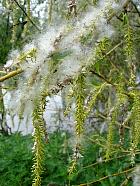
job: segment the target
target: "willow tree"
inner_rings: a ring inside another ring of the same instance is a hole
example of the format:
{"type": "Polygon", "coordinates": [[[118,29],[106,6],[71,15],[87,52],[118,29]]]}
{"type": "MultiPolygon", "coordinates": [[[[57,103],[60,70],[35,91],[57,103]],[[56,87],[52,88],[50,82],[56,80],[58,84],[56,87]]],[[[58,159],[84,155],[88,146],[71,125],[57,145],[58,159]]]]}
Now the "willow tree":
{"type": "MultiPolygon", "coordinates": [[[[46,97],[55,95],[67,89],[70,101],[67,106],[66,112],[71,112],[71,106],[74,102],[75,108],[75,140],[73,158],[68,170],[69,177],[76,168],[77,163],[81,155],[81,147],[86,133],[85,124],[88,117],[92,114],[96,115],[98,118],[102,118],[102,122],[105,122],[107,127],[107,136],[105,141],[101,142],[105,155],[103,161],[107,161],[118,153],[123,154],[125,151],[130,157],[130,165],[135,165],[135,156],[139,150],[138,146],[140,138],[140,96],[139,85],[137,79],[139,71],[139,55],[138,51],[140,38],[139,33],[140,16],[139,7],[135,1],[115,1],[110,0],[106,1],[90,1],[86,2],[81,0],[77,2],[73,1],[69,2],[67,11],[63,10],[63,5],[68,6],[60,2],[62,12],[56,11],[60,1],[49,1],[48,16],[48,21],[52,26],[48,27],[47,31],[38,36],[35,40],[25,46],[22,51],[15,56],[11,56],[13,63],[9,73],[4,76],[0,77],[1,82],[6,80],[18,74],[21,74],[19,78],[17,88],[14,92],[11,102],[11,110],[13,106],[12,101],[19,100],[14,111],[24,116],[30,111],[32,115],[32,121],[34,128],[34,145],[33,149],[34,153],[33,176],[33,185],[37,186],[41,185],[41,176],[43,168],[44,145],[47,145],[48,140],[47,135],[47,125],[44,120],[43,115],[47,103],[46,97]],[[114,139],[117,134],[118,142],[116,144],[114,139]],[[100,102],[103,108],[100,112],[100,102]],[[59,23],[65,19],[65,23],[59,23]],[[129,145],[125,145],[129,139],[129,145]]],[[[124,172],[124,174],[135,169],[133,168],[124,172]]],[[[101,135],[100,133],[96,140],[100,139],[101,135]]]]}

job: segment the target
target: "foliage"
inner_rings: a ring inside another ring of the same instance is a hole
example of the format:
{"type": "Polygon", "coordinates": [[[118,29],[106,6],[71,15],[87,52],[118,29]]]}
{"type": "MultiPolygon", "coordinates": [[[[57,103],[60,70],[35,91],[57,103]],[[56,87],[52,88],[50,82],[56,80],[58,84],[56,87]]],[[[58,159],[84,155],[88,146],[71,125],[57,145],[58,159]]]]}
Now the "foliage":
{"type": "MultiPolygon", "coordinates": [[[[110,175],[114,173],[120,172],[128,168],[130,164],[130,157],[124,154],[118,153],[112,159],[102,163],[103,159],[104,153],[101,146],[96,140],[97,136],[96,137],[94,133],[89,136],[85,138],[82,149],[82,158],[78,160],[76,170],[68,178],[68,170],[69,164],[71,160],[73,151],[71,147],[71,136],[63,132],[56,132],[49,135],[50,142],[46,145],[44,149],[45,155],[44,164],[43,162],[44,167],[42,175],[42,186],[52,184],[60,186],[64,185],[64,186],[68,185],[70,180],[70,185],[79,185],[83,183],[91,182],[99,179],[105,176],[110,175]]],[[[9,184],[15,186],[19,185],[26,186],[31,185],[32,181],[31,173],[32,161],[33,154],[32,153],[32,142],[31,136],[22,136],[19,134],[14,134],[10,136],[0,136],[0,147],[1,145],[0,154],[0,165],[1,163],[0,172],[0,184],[4,186],[8,186],[9,184]]],[[[118,177],[111,177],[99,183],[95,184],[104,186],[119,185],[126,179],[125,175],[122,175],[118,177]]],[[[140,162],[140,156],[138,153],[136,156],[136,162],[140,162]]],[[[132,182],[130,178],[127,185],[132,185],[132,182]]],[[[102,140],[106,138],[104,133],[102,140]]]]}
{"type": "Polygon", "coordinates": [[[0,37],[1,35],[0,40],[0,54],[1,52],[0,59],[0,65],[4,64],[6,62],[8,53],[11,48],[11,42],[10,44],[11,34],[11,30],[7,30],[10,28],[7,28],[7,20],[5,16],[5,15],[1,16],[0,17],[0,29],[1,27],[0,32],[0,37]]]}
{"type": "Polygon", "coordinates": [[[31,136],[21,137],[21,135],[19,134],[13,134],[15,135],[7,136],[0,136],[0,165],[1,163],[0,170],[0,185],[6,186],[11,185],[15,186],[20,185],[31,185],[31,176],[32,156],[31,148],[32,148],[31,136]]]}

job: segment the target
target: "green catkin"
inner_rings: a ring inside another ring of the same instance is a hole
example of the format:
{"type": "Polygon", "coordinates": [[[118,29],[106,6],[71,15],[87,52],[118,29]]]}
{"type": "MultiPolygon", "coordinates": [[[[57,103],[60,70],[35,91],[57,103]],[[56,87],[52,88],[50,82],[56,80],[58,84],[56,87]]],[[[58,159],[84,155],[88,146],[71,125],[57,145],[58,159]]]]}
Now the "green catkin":
{"type": "Polygon", "coordinates": [[[133,31],[131,26],[129,25],[127,25],[127,27],[125,29],[126,32],[124,37],[125,41],[125,45],[126,43],[125,47],[125,51],[127,56],[132,56],[133,54],[133,31]]]}
{"type": "MultiPolygon", "coordinates": [[[[134,55],[134,34],[131,24],[130,26],[130,21],[128,15],[126,14],[124,14],[124,34],[125,48],[126,61],[128,64],[130,76],[129,83],[130,88],[134,87],[133,88],[133,89],[135,88],[136,76],[136,71],[135,66],[133,61],[134,55]]],[[[131,163],[133,166],[135,163],[135,155],[137,147],[139,143],[140,137],[139,138],[140,130],[140,103],[139,105],[140,100],[140,96],[138,92],[139,91],[134,91],[132,90],[133,99],[133,103],[131,113],[130,119],[132,123],[131,130],[131,143],[130,147],[131,163]]]]}
{"type": "Polygon", "coordinates": [[[133,141],[135,146],[137,147],[138,144],[140,139],[140,93],[138,92],[136,92],[134,98],[134,102],[132,110],[132,117],[133,115],[132,120],[134,123],[134,134],[133,141]]]}
{"type": "Polygon", "coordinates": [[[121,106],[122,108],[127,99],[123,92],[124,88],[124,86],[122,82],[121,84],[122,81],[123,83],[122,78],[121,80],[120,78],[120,84],[117,87],[116,98],[116,102],[114,108],[112,110],[109,120],[108,132],[107,139],[107,143],[106,158],[108,160],[112,154],[113,149],[114,133],[116,131],[114,131],[117,120],[118,120],[119,112],[121,108],[121,106]]]}
{"type": "Polygon", "coordinates": [[[91,99],[87,105],[87,107],[85,113],[85,118],[87,118],[87,117],[90,113],[90,112],[93,108],[99,95],[100,95],[105,88],[105,87],[109,85],[106,83],[104,83],[102,84],[98,87],[96,89],[93,93],[91,97],[91,99]]]}
{"type": "Polygon", "coordinates": [[[135,93],[133,94],[134,98],[133,106],[131,112],[131,120],[133,125],[132,128],[132,141],[130,150],[131,152],[130,151],[131,155],[131,163],[134,164],[135,162],[135,155],[138,145],[140,142],[140,93],[138,90],[133,92],[135,93]]]}
{"type": "Polygon", "coordinates": [[[49,73],[45,78],[44,76],[41,90],[42,89],[39,96],[35,99],[33,115],[33,125],[35,130],[34,135],[34,144],[35,142],[34,156],[33,175],[34,177],[33,182],[33,186],[40,186],[41,184],[41,175],[43,171],[43,167],[44,151],[44,137],[46,143],[48,140],[46,129],[46,125],[43,116],[43,114],[45,110],[46,102],[46,98],[49,94],[47,92],[47,88],[49,85],[50,81],[54,76],[54,72],[56,68],[57,70],[58,64],[53,62],[54,61],[50,61],[50,65],[48,69],[49,69],[49,73]]]}
{"type": "MultiPolygon", "coordinates": [[[[43,116],[43,114],[45,110],[46,102],[46,98],[48,95],[47,91],[47,87],[49,86],[50,81],[53,77],[54,75],[54,71],[57,67],[57,64],[55,64],[49,66],[49,72],[50,72],[47,76],[43,78],[42,86],[42,90],[39,95],[35,100],[34,104],[33,117],[34,135],[34,158],[33,173],[33,177],[34,177],[32,186],[40,186],[41,184],[41,175],[43,171],[44,150],[44,137],[46,142],[48,141],[47,133],[46,129],[46,125],[43,116]]],[[[53,62],[54,61],[50,61],[51,65],[53,62]]]]}
{"type": "Polygon", "coordinates": [[[76,82],[76,91],[75,89],[76,93],[75,91],[76,103],[76,110],[75,114],[76,124],[76,134],[79,138],[82,135],[84,128],[85,114],[84,109],[85,93],[85,76],[84,74],[80,74],[77,79],[76,82]]]}
{"type": "Polygon", "coordinates": [[[134,51],[133,50],[133,33],[134,35],[133,30],[130,24],[129,19],[127,14],[124,14],[123,20],[124,22],[124,36],[125,46],[124,50],[125,50],[126,57],[132,57],[134,51]]]}
{"type": "Polygon", "coordinates": [[[74,88],[74,94],[76,101],[76,105],[75,118],[76,122],[75,126],[76,140],[76,144],[74,148],[74,151],[71,164],[68,171],[70,176],[76,168],[77,162],[77,161],[81,155],[80,152],[80,147],[81,139],[84,129],[85,113],[84,105],[85,97],[85,76],[82,72],[77,78],[75,83],[76,83],[75,87],[74,88]]]}
{"type": "Polygon", "coordinates": [[[130,71],[130,76],[129,85],[132,86],[134,85],[135,77],[135,67],[133,63],[134,53],[134,32],[131,25],[130,24],[129,18],[127,14],[124,14],[123,18],[124,26],[124,42],[125,40],[124,50],[126,58],[126,62],[128,63],[129,73],[130,71]]]}
{"type": "Polygon", "coordinates": [[[74,95],[74,92],[71,88],[70,86],[70,88],[67,95],[67,103],[66,107],[64,111],[64,115],[65,117],[68,116],[69,112],[70,114],[72,103],[73,103],[73,99],[72,99],[74,95]]]}
{"type": "Polygon", "coordinates": [[[104,37],[99,43],[96,49],[96,58],[100,60],[103,60],[105,57],[104,56],[106,52],[107,48],[110,44],[110,42],[108,38],[106,37],[104,37]]]}
{"type": "Polygon", "coordinates": [[[34,141],[34,150],[33,148],[34,154],[34,163],[32,168],[34,180],[33,178],[33,186],[40,186],[41,184],[41,175],[43,171],[43,167],[44,153],[44,139],[46,136],[46,141],[47,143],[46,129],[44,120],[43,115],[45,109],[46,101],[46,94],[43,94],[43,91],[39,97],[35,99],[34,104],[34,108],[32,118],[33,116],[34,135],[33,133],[34,141]]]}
{"type": "Polygon", "coordinates": [[[106,156],[107,161],[108,160],[112,154],[113,147],[114,135],[114,127],[116,123],[118,110],[118,106],[116,106],[115,108],[114,106],[113,112],[112,110],[111,117],[109,119],[108,133],[107,138],[107,145],[106,156]]]}
{"type": "Polygon", "coordinates": [[[96,72],[100,74],[100,69],[101,63],[105,64],[107,62],[107,58],[105,54],[106,54],[108,49],[110,45],[110,40],[106,37],[104,37],[97,45],[95,50],[95,54],[93,54],[94,58],[93,56],[91,60],[91,64],[89,64],[89,67],[88,65],[86,71],[89,72],[87,71],[92,71],[93,69],[93,67],[96,71],[96,72]]]}

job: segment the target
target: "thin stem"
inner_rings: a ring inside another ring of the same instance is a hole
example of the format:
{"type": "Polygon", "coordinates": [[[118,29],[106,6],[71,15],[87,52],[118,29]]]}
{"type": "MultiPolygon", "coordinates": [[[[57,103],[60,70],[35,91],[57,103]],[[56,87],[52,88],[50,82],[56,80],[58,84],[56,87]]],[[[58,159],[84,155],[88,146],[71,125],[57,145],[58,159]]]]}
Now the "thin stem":
{"type": "Polygon", "coordinates": [[[135,9],[137,12],[140,18],[140,12],[137,7],[136,4],[132,1],[134,0],[131,0],[131,2],[135,8],[135,9]]]}
{"type": "Polygon", "coordinates": [[[18,0],[14,0],[14,1],[17,5],[22,11],[28,19],[36,29],[40,32],[41,31],[38,27],[32,20],[28,15],[24,9],[22,7],[17,1],[18,0]]]}
{"type": "Polygon", "coordinates": [[[115,173],[111,175],[106,176],[94,181],[87,183],[80,184],[79,186],[87,186],[88,185],[97,183],[109,178],[112,177],[120,176],[120,175],[128,173],[133,171],[135,168],[134,167],[129,169],[128,169],[121,172],[115,173]]]}
{"type": "Polygon", "coordinates": [[[89,71],[95,75],[109,84],[112,84],[110,85],[115,86],[113,83],[108,80],[103,76],[100,74],[99,74],[93,70],[91,70],[89,71]]]}
{"type": "Polygon", "coordinates": [[[23,72],[23,70],[22,69],[18,69],[16,70],[11,72],[1,77],[0,78],[0,82],[2,82],[6,80],[19,74],[23,72]]]}
{"type": "Polygon", "coordinates": [[[52,21],[52,14],[53,2],[54,1],[50,0],[49,6],[48,17],[48,21],[50,25],[52,21]]]}
{"type": "MultiPolygon", "coordinates": [[[[99,162],[99,161],[92,164],[88,165],[82,168],[85,169],[96,166],[97,165],[104,163],[108,163],[110,161],[119,159],[124,158],[126,158],[126,156],[131,156],[131,154],[127,154],[113,158],[111,158],[107,160],[105,159],[99,162]]],[[[137,152],[136,155],[140,154],[140,152],[137,152]]],[[[129,153],[130,153],[130,152],[129,151],[129,153]]]]}

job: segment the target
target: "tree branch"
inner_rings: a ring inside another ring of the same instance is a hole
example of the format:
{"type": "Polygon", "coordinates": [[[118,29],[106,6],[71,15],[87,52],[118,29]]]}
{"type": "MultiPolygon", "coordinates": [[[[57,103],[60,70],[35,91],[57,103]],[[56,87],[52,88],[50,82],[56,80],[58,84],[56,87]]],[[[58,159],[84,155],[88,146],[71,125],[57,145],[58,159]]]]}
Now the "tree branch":
{"type": "Polygon", "coordinates": [[[6,80],[19,74],[23,72],[23,70],[22,69],[18,69],[16,70],[11,72],[1,77],[0,78],[0,82],[2,82],[6,80]]]}

